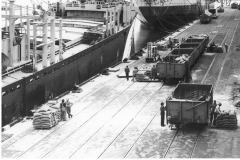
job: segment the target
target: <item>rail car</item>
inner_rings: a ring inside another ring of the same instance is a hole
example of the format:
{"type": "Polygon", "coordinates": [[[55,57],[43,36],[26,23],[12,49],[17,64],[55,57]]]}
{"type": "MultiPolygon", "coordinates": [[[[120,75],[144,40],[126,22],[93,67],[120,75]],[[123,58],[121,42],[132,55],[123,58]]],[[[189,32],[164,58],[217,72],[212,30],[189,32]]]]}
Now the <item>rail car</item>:
{"type": "Polygon", "coordinates": [[[198,36],[200,37],[195,36],[191,36],[187,39],[176,48],[170,52],[167,56],[163,58],[163,60],[158,62],[156,65],[156,72],[157,76],[156,77],[161,80],[165,81],[169,79],[176,79],[181,81],[188,82],[187,77],[188,74],[190,74],[190,69],[194,64],[196,60],[204,51],[208,44],[209,40],[209,36],[198,36]]]}
{"type": "Polygon", "coordinates": [[[178,128],[182,125],[187,124],[194,124],[207,125],[209,122],[211,105],[213,101],[213,85],[197,84],[179,83],[176,87],[172,93],[166,100],[166,110],[167,122],[171,125],[175,125],[177,129],[178,128]]]}
{"type": "Polygon", "coordinates": [[[210,23],[212,19],[212,14],[209,12],[205,12],[205,13],[199,16],[200,22],[203,23],[210,23]]]}
{"type": "Polygon", "coordinates": [[[235,2],[231,4],[231,8],[233,9],[237,9],[238,7],[238,3],[235,2]]]}

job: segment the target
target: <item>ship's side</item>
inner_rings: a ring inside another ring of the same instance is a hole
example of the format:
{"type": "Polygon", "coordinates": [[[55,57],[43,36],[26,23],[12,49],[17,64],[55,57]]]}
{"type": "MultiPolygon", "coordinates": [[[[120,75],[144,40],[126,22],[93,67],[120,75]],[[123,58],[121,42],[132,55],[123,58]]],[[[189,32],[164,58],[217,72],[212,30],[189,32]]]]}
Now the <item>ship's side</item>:
{"type": "Polygon", "coordinates": [[[167,1],[159,1],[161,0],[149,1],[142,0],[140,1],[142,2],[138,1],[139,8],[143,16],[146,20],[146,21],[152,25],[159,27],[166,30],[178,27],[179,26],[184,25],[194,20],[200,15],[204,12],[204,4],[199,1],[194,0],[184,1],[186,0],[181,1],[177,0],[167,1]]]}
{"type": "Polygon", "coordinates": [[[90,78],[98,73],[100,73],[103,69],[111,66],[122,60],[125,45],[130,26],[127,27],[115,34],[84,50],[66,59],[33,74],[2,88],[2,105],[3,103],[2,112],[2,126],[12,121],[12,118],[20,112],[21,115],[29,115],[34,107],[34,105],[39,105],[45,103],[45,97],[47,93],[53,93],[53,95],[59,95],[67,91],[72,88],[74,84],[78,84],[90,78]]]}

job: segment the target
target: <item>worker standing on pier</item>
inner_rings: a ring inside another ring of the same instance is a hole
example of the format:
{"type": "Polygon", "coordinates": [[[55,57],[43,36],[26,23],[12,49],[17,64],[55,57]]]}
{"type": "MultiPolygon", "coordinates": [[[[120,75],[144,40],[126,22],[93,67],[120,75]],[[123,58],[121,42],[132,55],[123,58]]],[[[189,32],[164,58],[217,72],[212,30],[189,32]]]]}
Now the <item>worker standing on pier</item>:
{"type": "Polygon", "coordinates": [[[138,71],[138,68],[136,67],[134,67],[133,73],[133,77],[132,81],[135,81],[136,79],[136,75],[138,71]]]}
{"type": "Polygon", "coordinates": [[[224,43],[225,49],[227,53],[228,51],[228,47],[227,43],[224,43]]]}
{"type": "Polygon", "coordinates": [[[126,73],[127,82],[129,79],[129,74],[130,70],[127,65],[125,69],[125,75],[126,73]]]}
{"type": "Polygon", "coordinates": [[[66,102],[65,104],[64,99],[62,99],[62,103],[60,104],[61,116],[62,120],[65,121],[67,120],[66,111],[66,102]]]}
{"type": "Polygon", "coordinates": [[[74,104],[70,102],[68,98],[66,102],[66,107],[68,115],[69,119],[70,118],[74,115],[71,114],[71,106],[74,104]]]}
{"type": "Polygon", "coordinates": [[[221,112],[220,108],[222,104],[220,103],[219,103],[214,112],[214,116],[213,125],[216,126],[216,119],[217,117],[221,112]]]}
{"type": "Polygon", "coordinates": [[[160,110],[161,114],[161,126],[165,126],[164,122],[165,118],[165,113],[166,107],[165,109],[164,104],[165,103],[161,102],[160,110]]]}
{"type": "Polygon", "coordinates": [[[151,70],[151,75],[152,73],[151,77],[151,81],[153,78],[155,81],[156,73],[156,68],[154,64],[151,70]]]}
{"type": "Polygon", "coordinates": [[[211,125],[214,120],[214,116],[213,118],[214,115],[214,112],[216,108],[217,104],[216,105],[216,100],[214,100],[213,104],[211,106],[210,119],[210,123],[211,125]]]}

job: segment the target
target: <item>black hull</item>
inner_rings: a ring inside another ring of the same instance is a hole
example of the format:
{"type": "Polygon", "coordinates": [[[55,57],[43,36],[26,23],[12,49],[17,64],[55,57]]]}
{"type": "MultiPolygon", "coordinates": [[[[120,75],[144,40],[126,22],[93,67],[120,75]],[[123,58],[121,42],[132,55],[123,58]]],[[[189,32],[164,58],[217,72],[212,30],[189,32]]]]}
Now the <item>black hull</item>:
{"type": "Polygon", "coordinates": [[[202,6],[195,4],[195,5],[175,6],[165,6],[161,7],[149,6],[139,7],[140,10],[143,16],[146,20],[146,21],[152,25],[160,28],[164,30],[168,30],[174,29],[193,21],[194,20],[201,15],[204,11],[203,6],[202,6]]]}
{"type": "Polygon", "coordinates": [[[109,67],[121,61],[122,59],[126,41],[130,27],[129,25],[128,27],[119,32],[112,36],[107,38],[100,42],[82,51],[75,55],[35,73],[35,74],[20,80],[2,88],[2,93],[6,92],[8,94],[2,95],[2,126],[6,125],[19,116],[28,116],[31,112],[35,105],[42,105],[45,101],[45,97],[49,92],[53,93],[54,97],[55,97],[69,90],[73,87],[75,83],[78,84],[85,81],[95,75],[101,72],[105,68],[109,67]]]}

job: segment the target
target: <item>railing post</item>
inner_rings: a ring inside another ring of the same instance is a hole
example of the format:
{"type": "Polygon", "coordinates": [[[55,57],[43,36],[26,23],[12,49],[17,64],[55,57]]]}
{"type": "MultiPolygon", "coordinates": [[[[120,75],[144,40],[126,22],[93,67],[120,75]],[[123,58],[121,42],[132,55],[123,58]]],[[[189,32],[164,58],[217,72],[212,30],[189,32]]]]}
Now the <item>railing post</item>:
{"type": "Polygon", "coordinates": [[[55,13],[52,9],[51,14],[51,15],[53,18],[51,21],[51,42],[52,40],[51,49],[51,59],[50,63],[51,65],[55,63],[55,13]]]}
{"type": "Polygon", "coordinates": [[[42,62],[43,68],[46,68],[47,66],[47,45],[48,47],[47,42],[47,30],[48,26],[47,21],[47,12],[44,12],[43,17],[43,28],[42,26],[43,30],[43,35],[42,33],[43,39],[42,38],[43,42],[41,43],[47,43],[43,45],[42,55],[43,63],[42,62]]]}

